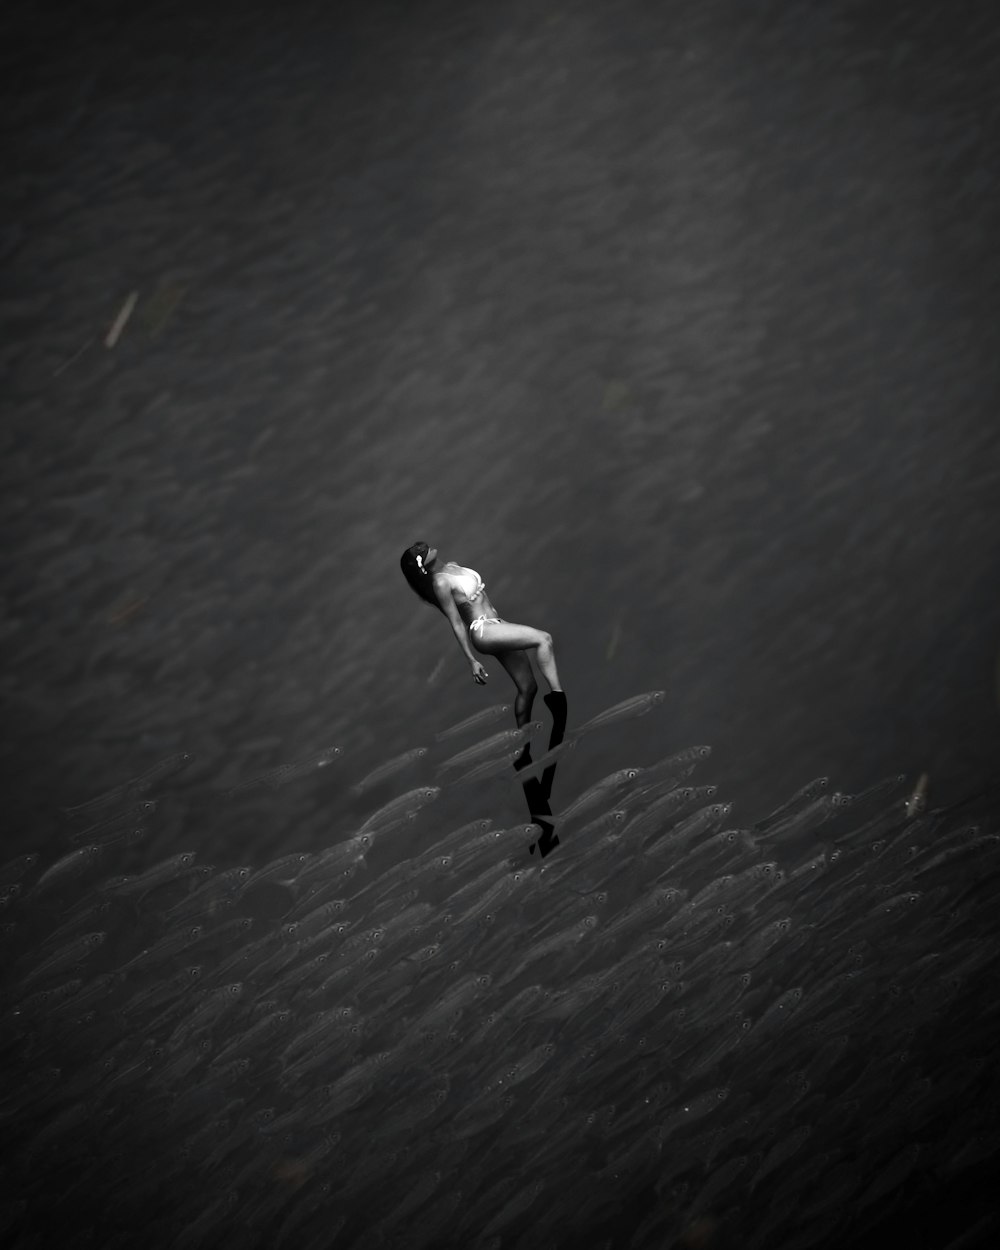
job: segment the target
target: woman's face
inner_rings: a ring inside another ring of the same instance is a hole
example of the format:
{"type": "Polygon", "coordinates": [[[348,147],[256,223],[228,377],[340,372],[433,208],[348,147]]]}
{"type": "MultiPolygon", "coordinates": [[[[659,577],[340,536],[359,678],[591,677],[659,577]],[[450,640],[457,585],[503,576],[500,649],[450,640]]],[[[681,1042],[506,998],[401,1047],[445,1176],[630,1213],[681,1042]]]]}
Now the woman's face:
{"type": "Polygon", "coordinates": [[[425,567],[429,568],[433,566],[437,556],[437,548],[430,548],[424,561],[425,567]]]}

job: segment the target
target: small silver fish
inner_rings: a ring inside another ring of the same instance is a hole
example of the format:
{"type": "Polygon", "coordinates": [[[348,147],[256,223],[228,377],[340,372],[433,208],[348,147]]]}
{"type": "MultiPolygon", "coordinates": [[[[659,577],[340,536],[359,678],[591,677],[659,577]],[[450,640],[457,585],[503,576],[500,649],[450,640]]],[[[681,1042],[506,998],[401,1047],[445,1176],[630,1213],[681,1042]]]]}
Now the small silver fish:
{"type": "Polygon", "coordinates": [[[507,770],[520,755],[523,748],[518,746],[498,757],[495,757],[479,764],[471,770],[454,779],[450,784],[455,785],[467,784],[499,775],[507,770]]]}
{"type": "Polygon", "coordinates": [[[120,882],[112,892],[122,896],[144,893],[156,886],[178,877],[193,867],[197,852],[179,852],[151,867],[144,872],[120,882]]]}
{"type": "Polygon", "coordinates": [[[927,804],[928,776],[925,772],[920,774],[913,791],[904,804],[906,811],[907,819],[911,819],[924,812],[927,804]]]}
{"type": "Polygon", "coordinates": [[[427,854],[433,856],[439,856],[454,848],[464,846],[467,840],[475,836],[480,836],[488,831],[492,825],[492,818],[480,818],[464,825],[446,835],[428,849],[427,854]]]}
{"type": "Polygon", "coordinates": [[[523,743],[525,739],[543,728],[542,721],[532,721],[519,728],[500,732],[449,758],[438,766],[438,773],[450,768],[475,763],[493,756],[516,744],[523,743]]]}
{"type": "Polygon", "coordinates": [[[283,785],[290,781],[328,767],[340,759],[343,753],[342,748],[334,746],[327,746],[284,766],[277,785],[283,785]]]}
{"type": "Polygon", "coordinates": [[[409,765],[427,754],[428,747],[420,746],[411,749],[397,756],[368,773],[363,779],[351,787],[352,793],[359,796],[368,788],[402,770],[409,765]]]}
{"type": "Polygon", "coordinates": [[[65,814],[71,817],[82,816],[104,809],[124,798],[133,797],[146,792],[156,781],[178,771],[187,766],[193,758],[192,754],[183,751],[175,754],[155,765],[143,773],[102,794],[84,803],[62,809],[65,814]]]}
{"type": "Polygon", "coordinates": [[[27,897],[32,898],[59,883],[76,878],[100,862],[105,849],[97,843],[91,843],[62,857],[47,869],[34,884],[27,897]]]}
{"type": "Polygon", "coordinates": [[[253,873],[250,884],[256,886],[270,880],[282,884],[293,882],[306,871],[316,857],[312,852],[293,852],[272,861],[253,873]]]}
{"type": "Polygon", "coordinates": [[[163,937],[152,946],[141,950],[118,969],[119,974],[148,966],[164,959],[170,960],[181,951],[197,942],[203,934],[203,925],[198,924],[175,929],[163,937]]]}
{"type": "MultiPolygon", "coordinates": [[[[558,819],[564,822],[602,804],[610,795],[639,777],[643,769],[632,767],[619,769],[595,783],[575,799],[558,815],[558,819]]],[[[546,817],[551,823],[555,823],[555,819],[546,817]]]]}
{"type": "Polygon", "coordinates": [[[808,783],[799,790],[777,808],[754,824],[753,829],[757,831],[763,831],[778,823],[793,812],[797,815],[802,807],[814,802],[826,793],[829,786],[829,777],[821,776],[808,783]]]}
{"type": "Polygon", "coordinates": [[[575,730],[573,736],[578,736],[596,729],[627,719],[644,715],[664,703],[666,691],[656,690],[631,697],[603,711],[581,725],[575,730]]]}
{"type": "Polygon", "coordinates": [[[412,790],[383,805],[370,816],[357,831],[356,837],[360,837],[373,831],[397,818],[405,816],[437,798],[441,792],[439,786],[424,786],[412,790]]]}
{"type": "Polygon", "coordinates": [[[92,932],[79,937],[58,950],[40,964],[29,970],[19,983],[22,987],[29,984],[39,978],[69,966],[81,963],[103,943],[107,936],[107,932],[92,932]]]}
{"type": "Polygon", "coordinates": [[[245,780],[225,790],[225,798],[235,798],[244,793],[261,788],[276,790],[281,783],[281,778],[287,771],[289,765],[282,765],[245,780]]]}
{"type": "Polygon", "coordinates": [[[709,745],[697,745],[680,751],[661,760],[645,766],[645,772],[651,776],[659,776],[697,765],[709,757],[712,749],[709,745]]]}
{"type": "Polygon", "coordinates": [[[227,789],[225,793],[227,798],[233,798],[252,790],[265,787],[271,790],[276,790],[288,783],[319,769],[327,767],[341,757],[342,749],[338,747],[327,747],[295,761],[277,766],[227,789]]]}
{"type": "Polygon", "coordinates": [[[492,706],[435,735],[436,740],[440,741],[467,731],[480,728],[495,721],[512,710],[511,705],[506,704],[492,706]]]}
{"type": "Polygon", "coordinates": [[[136,821],[150,817],[157,810],[157,800],[149,799],[140,801],[119,813],[106,817],[87,827],[69,835],[68,840],[75,844],[97,842],[112,843],[125,826],[134,825],[136,821]]]}

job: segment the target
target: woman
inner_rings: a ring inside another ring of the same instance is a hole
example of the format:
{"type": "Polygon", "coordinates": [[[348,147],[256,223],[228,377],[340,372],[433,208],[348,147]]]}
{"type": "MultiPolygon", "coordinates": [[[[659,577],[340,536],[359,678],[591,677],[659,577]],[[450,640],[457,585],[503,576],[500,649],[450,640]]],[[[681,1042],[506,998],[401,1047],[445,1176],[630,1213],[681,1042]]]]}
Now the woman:
{"type": "MultiPolygon", "coordinates": [[[[528,652],[534,651],[540,669],[551,690],[543,699],[552,712],[554,723],[550,749],[562,741],[566,723],[566,698],[561,688],[555,662],[552,637],[549,633],[528,626],[509,623],[498,617],[486,593],[485,585],[477,572],[452,562],[438,562],[437,549],[429,549],[425,542],[416,542],[400,557],[402,571],[412,589],[426,602],[438,608],[450,621],[460,646],[470,663],[474,680],[485,685],[488,673],[472,652],[470,641],[481,654],[496,655],[516,686],[515,715],[519,729],[529,721],[537,687],[528,652]]],[[[530,761],[526,753],[518,763],[522,766],[530,761]]]]}

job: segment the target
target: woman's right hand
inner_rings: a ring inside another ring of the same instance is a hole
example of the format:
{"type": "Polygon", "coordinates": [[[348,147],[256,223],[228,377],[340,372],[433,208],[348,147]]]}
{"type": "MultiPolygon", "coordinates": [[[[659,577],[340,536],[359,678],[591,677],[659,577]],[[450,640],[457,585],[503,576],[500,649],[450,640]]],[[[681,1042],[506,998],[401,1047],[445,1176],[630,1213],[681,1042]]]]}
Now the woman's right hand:
{"type": "Polygon", "coordinates": [[[478,661],[473,661],[471,667],[474,680],[479,684],[485,684],[488,675],[482,664],[478,661]]]}

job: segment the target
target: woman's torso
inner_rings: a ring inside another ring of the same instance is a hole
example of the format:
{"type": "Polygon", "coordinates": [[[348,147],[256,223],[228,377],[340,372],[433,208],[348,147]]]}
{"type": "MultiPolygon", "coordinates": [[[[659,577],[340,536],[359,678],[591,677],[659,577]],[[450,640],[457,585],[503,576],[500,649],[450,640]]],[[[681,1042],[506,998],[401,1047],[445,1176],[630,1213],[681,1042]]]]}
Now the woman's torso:
{"type": "Polygon", "coordinates": [[[475,618],[483,615],[497,617],[498,615],[489,598],[488,593],[477,572],[450,561],[440,572],[439,576],[445,577],[462,619],[468,627],[475,618]],[[477,589],[482,586],[477,595],[477,589]]]}

